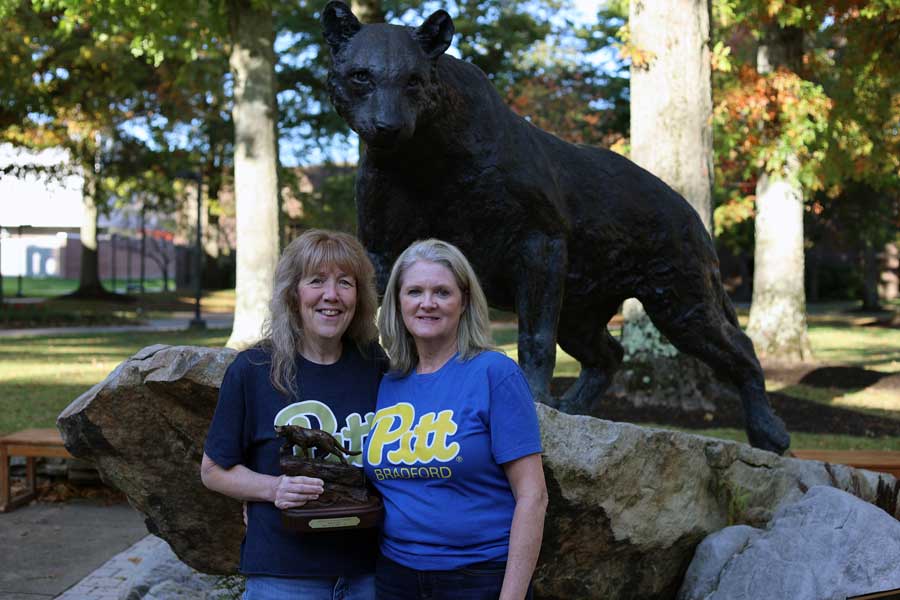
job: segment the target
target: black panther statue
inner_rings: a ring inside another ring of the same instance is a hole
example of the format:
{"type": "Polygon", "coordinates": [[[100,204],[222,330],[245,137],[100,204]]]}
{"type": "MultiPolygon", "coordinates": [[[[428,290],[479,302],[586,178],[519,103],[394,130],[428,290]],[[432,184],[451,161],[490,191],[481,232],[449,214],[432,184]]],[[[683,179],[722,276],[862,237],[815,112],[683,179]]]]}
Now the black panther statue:
{"type": "Polygon", "coordinates": [[[445,11],[436,11],[418,28],[380,24],[362,25],[343,2],[331,1],[320,17],[334,63],[327,82],[334,107],[365,143],[356,188],[360,236],[376,266],[380,290],[384,288],[393,260],[414,240],[433,236],[457,244],[472,262],[492,306],[519,313],[518,358],[536,398],[552,403],[548,388],[555,364],[555,342],[582,364],[581,376],[558,403],[567,412],[584,411],[590,400],[604,393],[624,353],[605,326],[626,298],[639,298],[654,324],[679,350],[698,357],[739,388],[749,440],[755,446],[781,453],[789,447],[789,435],[767,400],[763,374],[749,338],[741,331],[732,305],[722,287],[714,245],[695,210],[664,182],[618,154],[604,149],[570,144],[531,125],[508,109],[483,72],[473,65],[444,54],[454,35],[453,21],[445,11]]]}

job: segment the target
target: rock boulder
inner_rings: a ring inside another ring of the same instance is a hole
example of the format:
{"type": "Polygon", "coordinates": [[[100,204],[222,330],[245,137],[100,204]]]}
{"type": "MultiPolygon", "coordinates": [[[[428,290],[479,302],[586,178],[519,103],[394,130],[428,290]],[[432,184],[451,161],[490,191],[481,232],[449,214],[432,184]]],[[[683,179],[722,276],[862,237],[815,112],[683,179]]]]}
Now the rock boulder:
{"type": "MultiPolygon", "coordinates": [[[[782,457],[737,443],[566,414],[538,404],[545,453],[544,461],[550,501],[540,562],[534,581],[540,598],[674,598],[697,545],[710,534],[729,525],[742,524],[759,527],[768,522],[778,509],[801,498],[808,488],[821,484],[845,489],[867,501],[893,499],[896,511],[896,489],[890,476],[782,457]]],[[[233,351],[203,348],[152,346],[141,351],[70,405],[57,421],[69,449],[74,455],[94,461],[105,480],[127,493],[133,505],[147,515],[148,530],[168,541],[177,555],[190,566],[208,573],[232,573],[236,567],[242,530],[240,504],[206,490],[199,481],[199,467],[206,430],[214,410],[219,382],[234,355],[233,351]]]]}
{"type": "Polygon", "coordinates": [[[171,347],[158,345],[145,348],[121,364],[104,380],[79,397],[60,414],[57,423],[69,451],[77,457],[93,461],[105,481],[124,492],[133,506],[145,515],[148,531],[166,540],[179,557],[194,568],[208,573],[223,574],[235,572],[243,529],[240,503],[208,490],[200,482],[199,469],[207,429],[217,402],[218,389],[226,369],[237,353],[231,350],[193,347],[171,347]]]}
{"type": "Polygon", "coordinates": [[[781,457],[746,445],[666,430],[657,430],[582,416],[571,416],[538,404],[545,453],[544,464],[550,499],[541,557],[534,581],[541,598],[674,598],[697,545],[704,537],[729,525],[742,524],[760,527],[782,506],[795,501],[814,485],[826,485],[848,490],[866,501],[888,503],[897,496],[893,477],[841,466],[781,457]]]}
{"type": "Polygon", "coordinates": [[[817,486],[811,489],[799,501],[783,506],[764,530],[743,526],[728,527],[707,537],[698,547],[677,600],[751,600],[759,598],[802,600],[843,600],[848,597],[900,588],[900,522],[882,510],[852,495],[834,488],[817,486]]]}

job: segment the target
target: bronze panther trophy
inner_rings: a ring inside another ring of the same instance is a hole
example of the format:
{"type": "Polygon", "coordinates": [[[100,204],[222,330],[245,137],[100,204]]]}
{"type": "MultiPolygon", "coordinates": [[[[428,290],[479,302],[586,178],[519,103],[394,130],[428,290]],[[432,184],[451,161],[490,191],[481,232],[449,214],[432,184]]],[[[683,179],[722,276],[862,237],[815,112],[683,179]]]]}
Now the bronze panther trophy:
{"type": "Polygon", "coordinates": [[[357,455],[361,453],[348,451],[329,432],[294,425],[275,426],[275,433],[286,438],[280,460],[280,468],[285,475],[314,477],[324,480],[324,491],[317,500],[310,501],[301,507],[282,510],[282,524],[286,529],[300,533],[307,533],[373,527],[379,525],[383,510],[382,500],[377,496],[370,493],[363,470],[348,463],[343,455],[357,455]],[[328,462],[324,460],[330,454],[336,455],[340,462],[328,462]],[[302,452],[300,456],[294,456],[293,446],[298,446],[302,452]],[[317,449],[317,457],[310,456],[310,448],[317,449]]]}

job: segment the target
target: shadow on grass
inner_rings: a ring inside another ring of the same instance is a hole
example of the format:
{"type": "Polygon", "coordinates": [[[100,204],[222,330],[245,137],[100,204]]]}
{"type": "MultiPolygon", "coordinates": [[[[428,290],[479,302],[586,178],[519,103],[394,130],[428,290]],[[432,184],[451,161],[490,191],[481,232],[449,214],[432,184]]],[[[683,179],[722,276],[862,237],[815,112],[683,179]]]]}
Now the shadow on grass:
{"type": "MultiPolygon", "coordinates": [[[[788,395],[782,391],[768,394],[773,409],[784,421],[789,431],[816,434],[835,434],[871,438],[900,436],[900,411],[886,411],[890,416],[878,416],[847,408],[838,407],[788,395]]],[[[665,406],[634,406],[628,399],[606,394],[600,401],[595,403],[587,413],[592,416],[609,420],[643,424],[648,423],[665,424],[697,430],[724,428],[744,429],[743,411],[739,402],[718,402],[715,411],[687,411],[665,406]]],[[[553,378],[551,392],[559,396],[575,379],[567,377],[553,378]]]]}
{"type": "Polygon", "coordinates": [[[894,374],[877,371],[851,366],[829,366],[816,369],[808,373],[801,378],[799,383],[805,385],[818,388],[835,388],[849,392],[862,390],[877,383],[882,380],[893,376],[894,374]]]}
{"type": "Polygon", "coordinates": [[[888,418],[900,418],[900,372],[888,372],[869,369],[851,364],[818,366],[812,365],[784,366],[767,365],[766,370],[767,381],[781,383],[778,392],[786,396],[815,401],[824,405],[839,403],[841,398],[851,395],[865,394],[872,400],[870,408],[863,402],[857,409],[888,418]],[[892,395],[896,397],[896,402],[888,401],[892,395]]]}

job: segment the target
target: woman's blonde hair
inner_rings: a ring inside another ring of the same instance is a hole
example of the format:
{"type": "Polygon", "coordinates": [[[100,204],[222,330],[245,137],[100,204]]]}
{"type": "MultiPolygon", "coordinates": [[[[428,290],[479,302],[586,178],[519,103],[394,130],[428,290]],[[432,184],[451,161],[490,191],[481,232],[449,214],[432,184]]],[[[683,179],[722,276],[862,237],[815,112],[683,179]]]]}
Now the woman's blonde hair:
{"type": "Polygon", "coordinates": [[[453,275],[466,303],[460,319],[457,335],[459,360],[468,360],[484,350],[492,349],[487,301],[473,269],[461,251],[452,244],[436,239],[428,239],[415,242],[406,249],[394,263],[386,288],[378,321],[382,343],[390,359],[390,369],[405,375],[410,373],[418,361],[418,355],[414,341],[404,324],[400,308],[399,295],[405,273],[415,262],[424,261],[440,264],[449,269],[453,275]]]}
{"type": "Polygon", "coordinates": [[[374,279],[374,269],[363,247],[355,237],[345,233],[325,230],[312,229],[306,231],[286,247],[276,267],[273,294],[270,304],[270,315],[264,326],[264,338],[260,345],[269,350],[271,356],[270,379],[276,390],[291,398],[296,398],[298,393],[296,382],[296,355],[301,349],[304,335],[300,310],[298,285],[302,279],[325,269],[337,267],[355,278],[357,295],[355,313],[344,336],[355,342],[362,352],[377,336],[375,321],[377,302],[374,279]]]}

